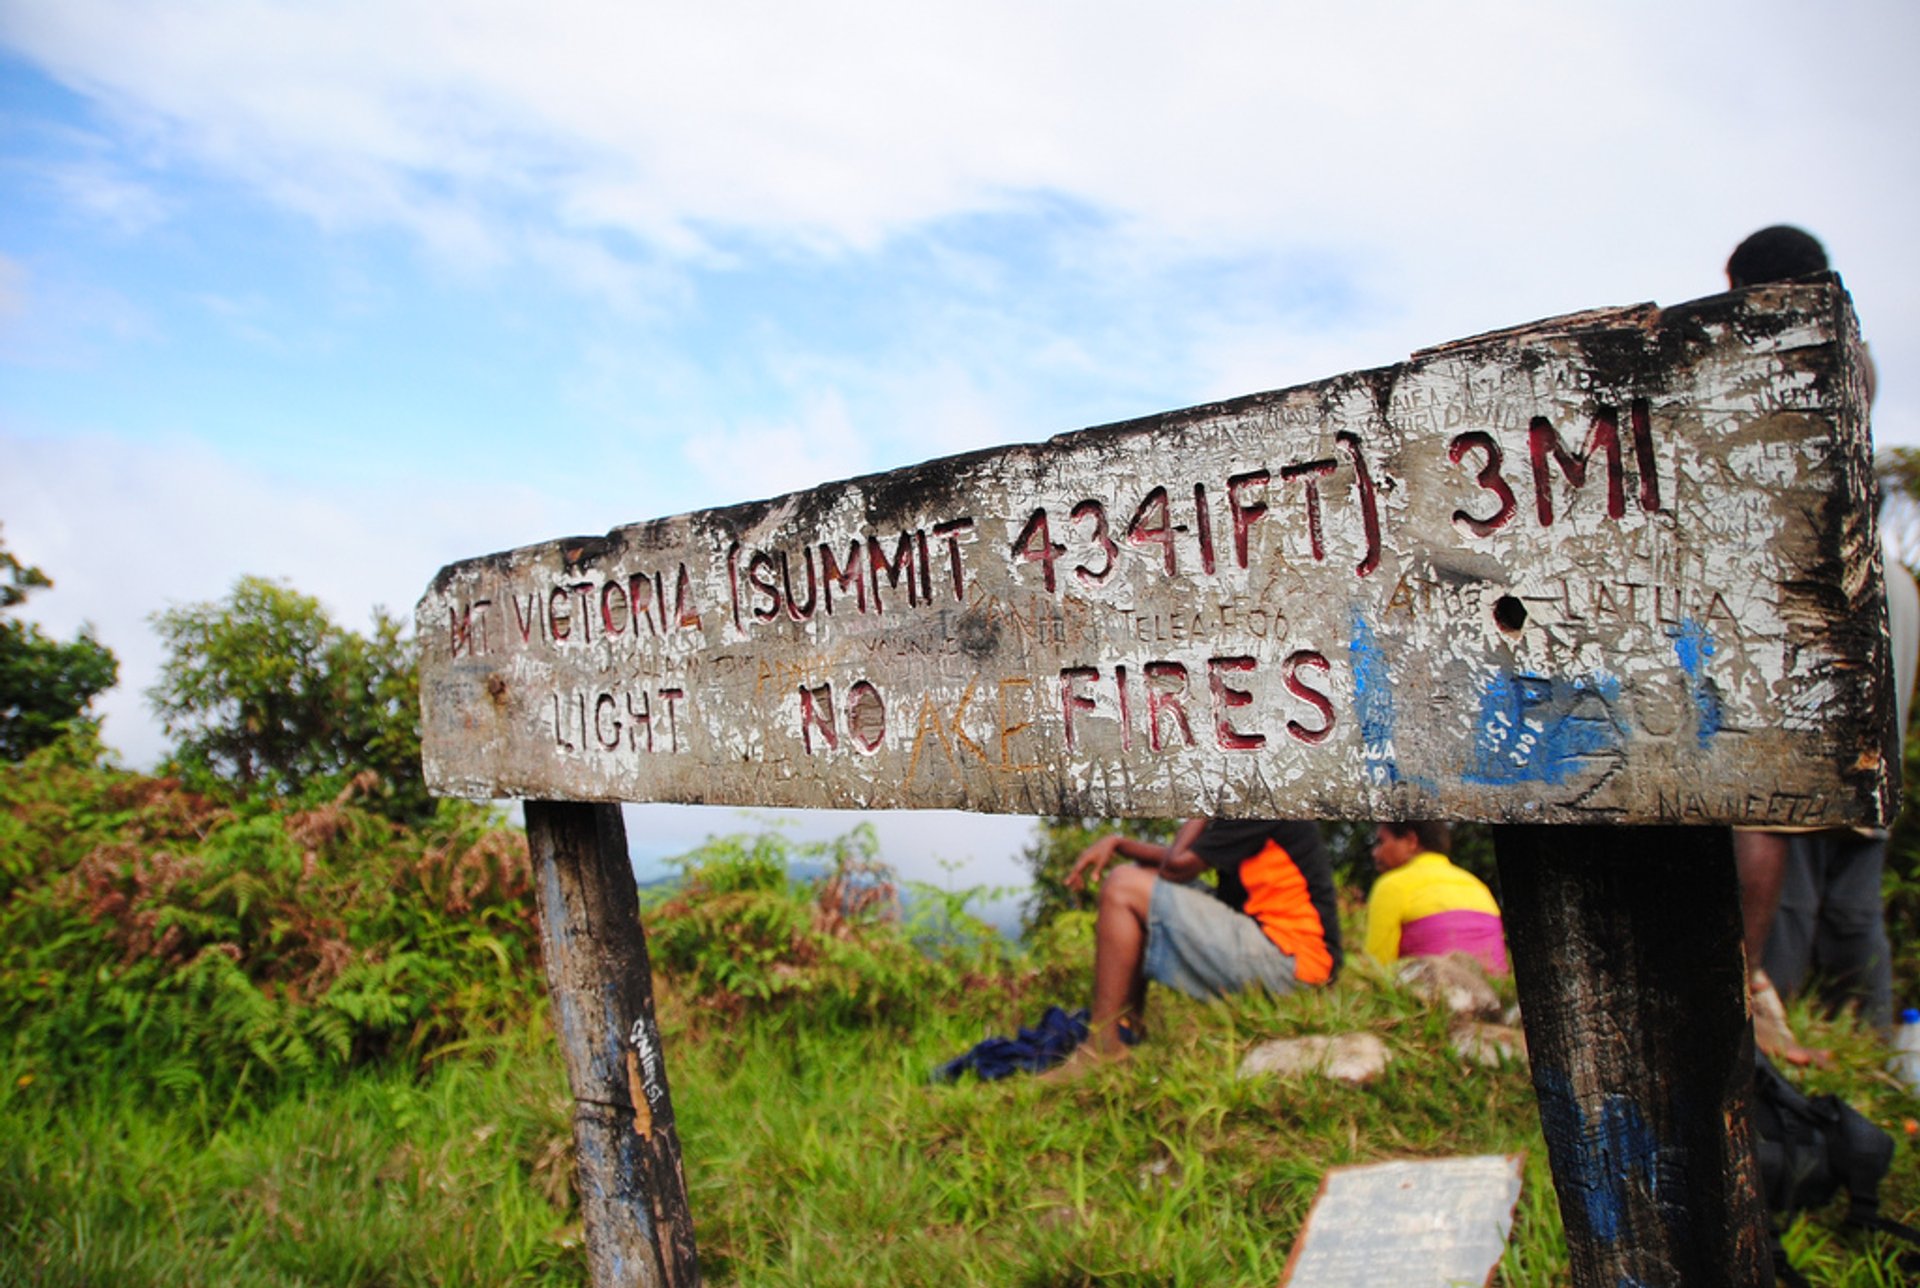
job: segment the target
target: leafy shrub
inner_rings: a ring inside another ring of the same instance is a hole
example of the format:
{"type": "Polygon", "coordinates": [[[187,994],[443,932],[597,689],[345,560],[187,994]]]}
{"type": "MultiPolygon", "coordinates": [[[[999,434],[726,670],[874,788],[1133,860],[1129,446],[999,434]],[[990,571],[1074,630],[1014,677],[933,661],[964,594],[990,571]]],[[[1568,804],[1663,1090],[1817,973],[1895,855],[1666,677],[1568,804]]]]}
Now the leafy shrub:
{"type": "Polygon", "coordinates": [[[898,883],[892,870],[877,857],[877,837],[864,823],[842,837],[826,843],[798,844],[775,832],[713,838],[679,861],[684,880],[644,913],[656,979],[693,1010],[730,1016],[746,1013],[783,1016],[789,1023],[856,1024],[910,1021],[956,979],[955,953],[921,951],[902,915],[898,883]]]}
{"type": "Polygon", "coordinates": [[[432,824],[410,829],[367,807],[378,778],[363,772],[328,803],[300,811],[266,802],[225,806],[170,781],[116,771],[83,731],[0,771],[0,880],[8,897],[0,909],[0,1028],[29,1077],[57,1086],[100,1076],[127,1079],[169,1096],[218,1096],[397,1053],[421,1060],[441,1045],[521,1021],[539,1003],[541,974],[525,839],[481,807],[443,802],[432,824]]]}

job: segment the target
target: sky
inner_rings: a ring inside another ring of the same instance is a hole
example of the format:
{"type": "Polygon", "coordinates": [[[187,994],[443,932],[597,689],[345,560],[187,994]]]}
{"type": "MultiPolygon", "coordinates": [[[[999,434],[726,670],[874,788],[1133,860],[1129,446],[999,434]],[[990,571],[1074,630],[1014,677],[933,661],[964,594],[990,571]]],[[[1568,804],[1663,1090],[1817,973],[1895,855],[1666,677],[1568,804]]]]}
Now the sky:
{"type": "MultiPolygon", "coordinates": [[[[440,566],[463,558],[1396,362],[1436,342],[1585,308],[1712,295],[1733,244],[1766,223],[1796,222],[1822,238],[1851,292],[1878,365],[1877,441],[1920,447],[1920,76],[1920,7],[1907,3],[1185,3],[644,4],[626,0],[0,0],[0,540],[56,579],[27,612],[63,637],[87,622],[122,660],[122,684],[102,700],[105,738],[130,764],[152,765],[166,745],[143,700],[161,656],[148,619],[166,606],[220,598],[242,574],[283,579],[363,630],[375,605],[407,613],[440,566]]],[[[907,874],[947,884],[1013,884],[1030,821],[948,814],[881,816],[882,851],[907,874]]],[[[638,862],[744,825],[732,810],[651,806],[629,813],[638,862]]],[[[800,820],[799,835],[836,835],[854,820],[835,813],[800,820]]]]}

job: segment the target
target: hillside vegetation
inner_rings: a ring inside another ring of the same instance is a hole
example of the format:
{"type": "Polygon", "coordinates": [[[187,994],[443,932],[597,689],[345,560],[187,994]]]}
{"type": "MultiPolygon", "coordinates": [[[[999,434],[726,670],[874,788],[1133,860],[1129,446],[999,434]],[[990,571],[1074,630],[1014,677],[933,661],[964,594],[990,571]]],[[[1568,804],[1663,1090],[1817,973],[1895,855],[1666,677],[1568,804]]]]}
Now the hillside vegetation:
{"type": "MultiPolygon", "coordinates": [[[[168,654],[149,699],[175,744],[161,776],[126,772],[101,750],[90,708],[116,663],[87,633],[63,642],[19,619],[19,607],[52,579],[0,550],[0,1284],[580,1284],[586,1275],[572,1172],[571,1109],[549,1021],[525,837],[496,810],[429,798],[420,777],[414,651],[399,621],[377,612],[368,635],[339,626],[316,601],[278,583],[244,577],[224,600],[172,607],[154,620],[168,654]]],[[[1090,912],[1059,880],[1095,819],[1048,819],[1026,857],[1035,884],[1022,945],[1007,944],[967,913],[976,892],[900,886],[865,828],[824,846],[797,846],[777,834],[711,839],[643,907],[703,1269],[712,1284],[1272,1285],[1328,1168],[1379,1159],[1501,1152],[1525,1156],[1525,1186],[1500,1283],[1565,1283],[1565,1251],[1530,1084],[1522,1064],[1472,1062],[1451,1050],[1446,1017],[1363,965],[1311,995],[1204,1006],[1156,993],[1151,1040],[1128,1063],[1079,1082],[930,1083],[929,1071],[978,1041],[1083,1002],[1091,966],[1090,912]],[[1374,1085],[1234,1076],[1247,1048],[1265,1038],[1358,1031],[1384,1041],[1393,1061],[1374,1085]]],[[[1801,1013],[1802,1034],[1838,1057],[1805,1079],[1897,1129],[1920,1105],[1883,1072],[1873,1035],[1801,1013]]],[[[1796,1221],[1786,1243],[1816,1283],[1897,1283],[1888,1249],[1837,1229],[1830,1211],[1796,1221]]],[[[1920,846],[1912,809],[1896,831],[1887,885],[1899,997],[1919,998],[1920,846]]],[[[1887,1211],[1912,1221],[1920,1180],[1910,1146],[1883,1191],[1887,1211]]],[[[1366,831],[1346,823],[1329,829],[1351,882],[1366,831]]],[[[1486,832],[1466,830],[1460,859],[1493,876],[1486,832]]],[[[1362,894],[1343,892],[1352,944],[1362,894]]]]}
{"type": "MultiPolygon", "coordinates": [[[[486,809],[443,803],[430,819],[395,821],[376,782],[354,779],[322,803],[226,800],[112,767],[82,730],[0,771],[0,1283],[50,1284],[583,1283],[565,1080],[549,1034],[523,836],[486,809]]],[[[1076,1084],[929,1082],[929,1070],[988,1033],[1010,1033],[1053,1003],[1078,1004],[1089,968],[1087,914],[1064,910],[1017,949],[970,921],[966,894],[923,891],[902,921],[893,878],[864,831],[814,850],[773,835],[716,839],[685,861],[684,880],[645,910],[703,1267],[708,1282],[756,1284],[1272,1284],[1328,1167],[1393,1157],[1523,1152],[1527,1181],[1501,1283],[1564,1283],[1565,1255],[1528,1077],[1518,1063],[1483,1068],[1449,1050],[1446,1017],[1362,967],[1315,996],[1200,1007],[1156,992],[1153,1038],[1130,1063],[1076,1084]],[[1394,1061],[1375,1085],[1234,1078],[1247,1047],[1266,1037],[1356,1030],[1378,1034],[1394,1061]]],[[[1877,1069],[1873,1040],[1851,1025],[1801,1018],[1840,1060],[1809,1079],[1895,1126],[1920,1107],[1877,1069]]],[[[1788,1244],[1817,1283],[1896,1283],[1887,1250],[1837,1229],[1835,1211],[1796,1223],[1788,1244]]],[[[1889,1212],[1912,1218],[1920,1184],[1910,1147],[1884,1191],[1889,1212]]]]}

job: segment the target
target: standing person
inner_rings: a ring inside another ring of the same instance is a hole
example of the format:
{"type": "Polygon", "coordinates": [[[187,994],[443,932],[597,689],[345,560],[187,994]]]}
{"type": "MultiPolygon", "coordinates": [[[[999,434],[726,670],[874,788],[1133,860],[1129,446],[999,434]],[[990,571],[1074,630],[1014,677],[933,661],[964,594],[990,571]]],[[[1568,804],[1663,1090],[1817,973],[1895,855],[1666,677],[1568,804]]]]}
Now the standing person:
{"type": "Polygon", "coordinates": [[[1317,825],[1311,822],[1195,819],[1184,823],[1172,842],[1162,845],[1113,834],[1100,838],[1080,853],[1065,883],[1075,891],[1099,882],[1091,1035],[1059,1073],[1070,1077],[1090,1064],[1127,1055],[1125,1033],[1140,1034],[1149,979],[1205,1000],[1259,985],[1278,995],[1333,981],[1342,961],[1333,876],[1317,825]],[[1191,884],[1208,867],[1219,873],[1216,890],[1191,884]],[[1132,860],[1106,872],[1116,858],[1132,860]]]}
{"type": "MultiPolygon", "coordinates": [[[[1822,997],[1830,1005],[1857,1004],[1868,1021],[1883,1030],[1891,1027],[1891,952],[1885,933],[1881,886],[1887,836],[1883,828],[1815,830],[1735,829],[1734,844],[1741,885],[1742,914],[1759,1046],[1768,1053],[1802,1065],[1816,1056],[1793,1039],[1775,989],[1792,996],[1816,976],[1822,981],[1822,997]]],[[[1803,229],[1777,224],[1752,234],[1738,245],[1726,264],[1728,284],[1737,289],[1828,272],[1829,260],[1821,243],[1803,229]]],[[[1920,590],[1892,550],[1883,547],[1897,726],[1903,739],[1911,702],[1916,653],[1920,653],[1920,590]]],[[[1873,401],[1873,368],[1867,360],[1868,402],[1873,401]]]]}
{"type": "Polygon", "coordinates": [[[1380,823],[1371,850],[1378,877],[1368,898],[1365,947],[1369,955],[1385,966],[1403,957],[1440,956],[1455,951],[1470,954],[1492,974],[1505,974],[1508,968],[1502,922],[1497,904],[1484,882],[1450,862],[1450,827],[1442,821],[1380,823]]]}

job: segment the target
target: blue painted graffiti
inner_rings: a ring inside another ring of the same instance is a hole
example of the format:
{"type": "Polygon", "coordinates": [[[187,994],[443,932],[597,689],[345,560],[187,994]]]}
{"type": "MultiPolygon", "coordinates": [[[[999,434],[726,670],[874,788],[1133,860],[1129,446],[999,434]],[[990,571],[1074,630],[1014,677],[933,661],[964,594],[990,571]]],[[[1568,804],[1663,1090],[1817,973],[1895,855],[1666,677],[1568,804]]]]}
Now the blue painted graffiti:
{"type": "Polygon", "coordinates": [[[1349,652],[1355,687],[1355,709],[1360,725],[1369,776],[1376,782],[1396,783],[1401,779],[1393,751],[1393,737],[1396,720],[1391,676],[1374,631],[1363,615],[1357,612],[1353,616],[1349,652]]]}
{"type": "Polygon", "coordinates": [[[1613,713],[1619,697],[1619,680],[1603,675],[1549,678],[1501,673],[1490,678],[1483,689],[1471,763],[1463,777],[1472,784],[1495,785],[1526,783],[1559,784],[1588,767],[1590,760],[1620,753],[1624,734],[1613,713]]]}
{"type": "Polygon", "coordinates": [[[1710,630],[1700,621],[1688,617],[1672,634],[1677,661],[1690,680],[1691,694],[1697,713],[1697,738],[1700,748],[1705,749],[1723,726],[1721,699],[1717,687],[1705,674],[1707,662],[1716,654],[1716,643],[1710,630]]]}
{"type": "Polygon", "coordinates": [[[1562,1162],[1571,1161],[1580,1212],[1593,1239],[1610,1243],[1620,1239],[1635,1192],[1664,1210],[1671,1205],[1662,1202],[1663,1148],[1637,1103],[1624,1095],[1611,1095],[1602,1099],[1596,1119],[1583,1114],[1564,1072],[1545,1072],[1538,1094],[1542,1121],[1550,1139],[1557,1137],[1578,1147],[1563,1154],[1562,1162]]]}

